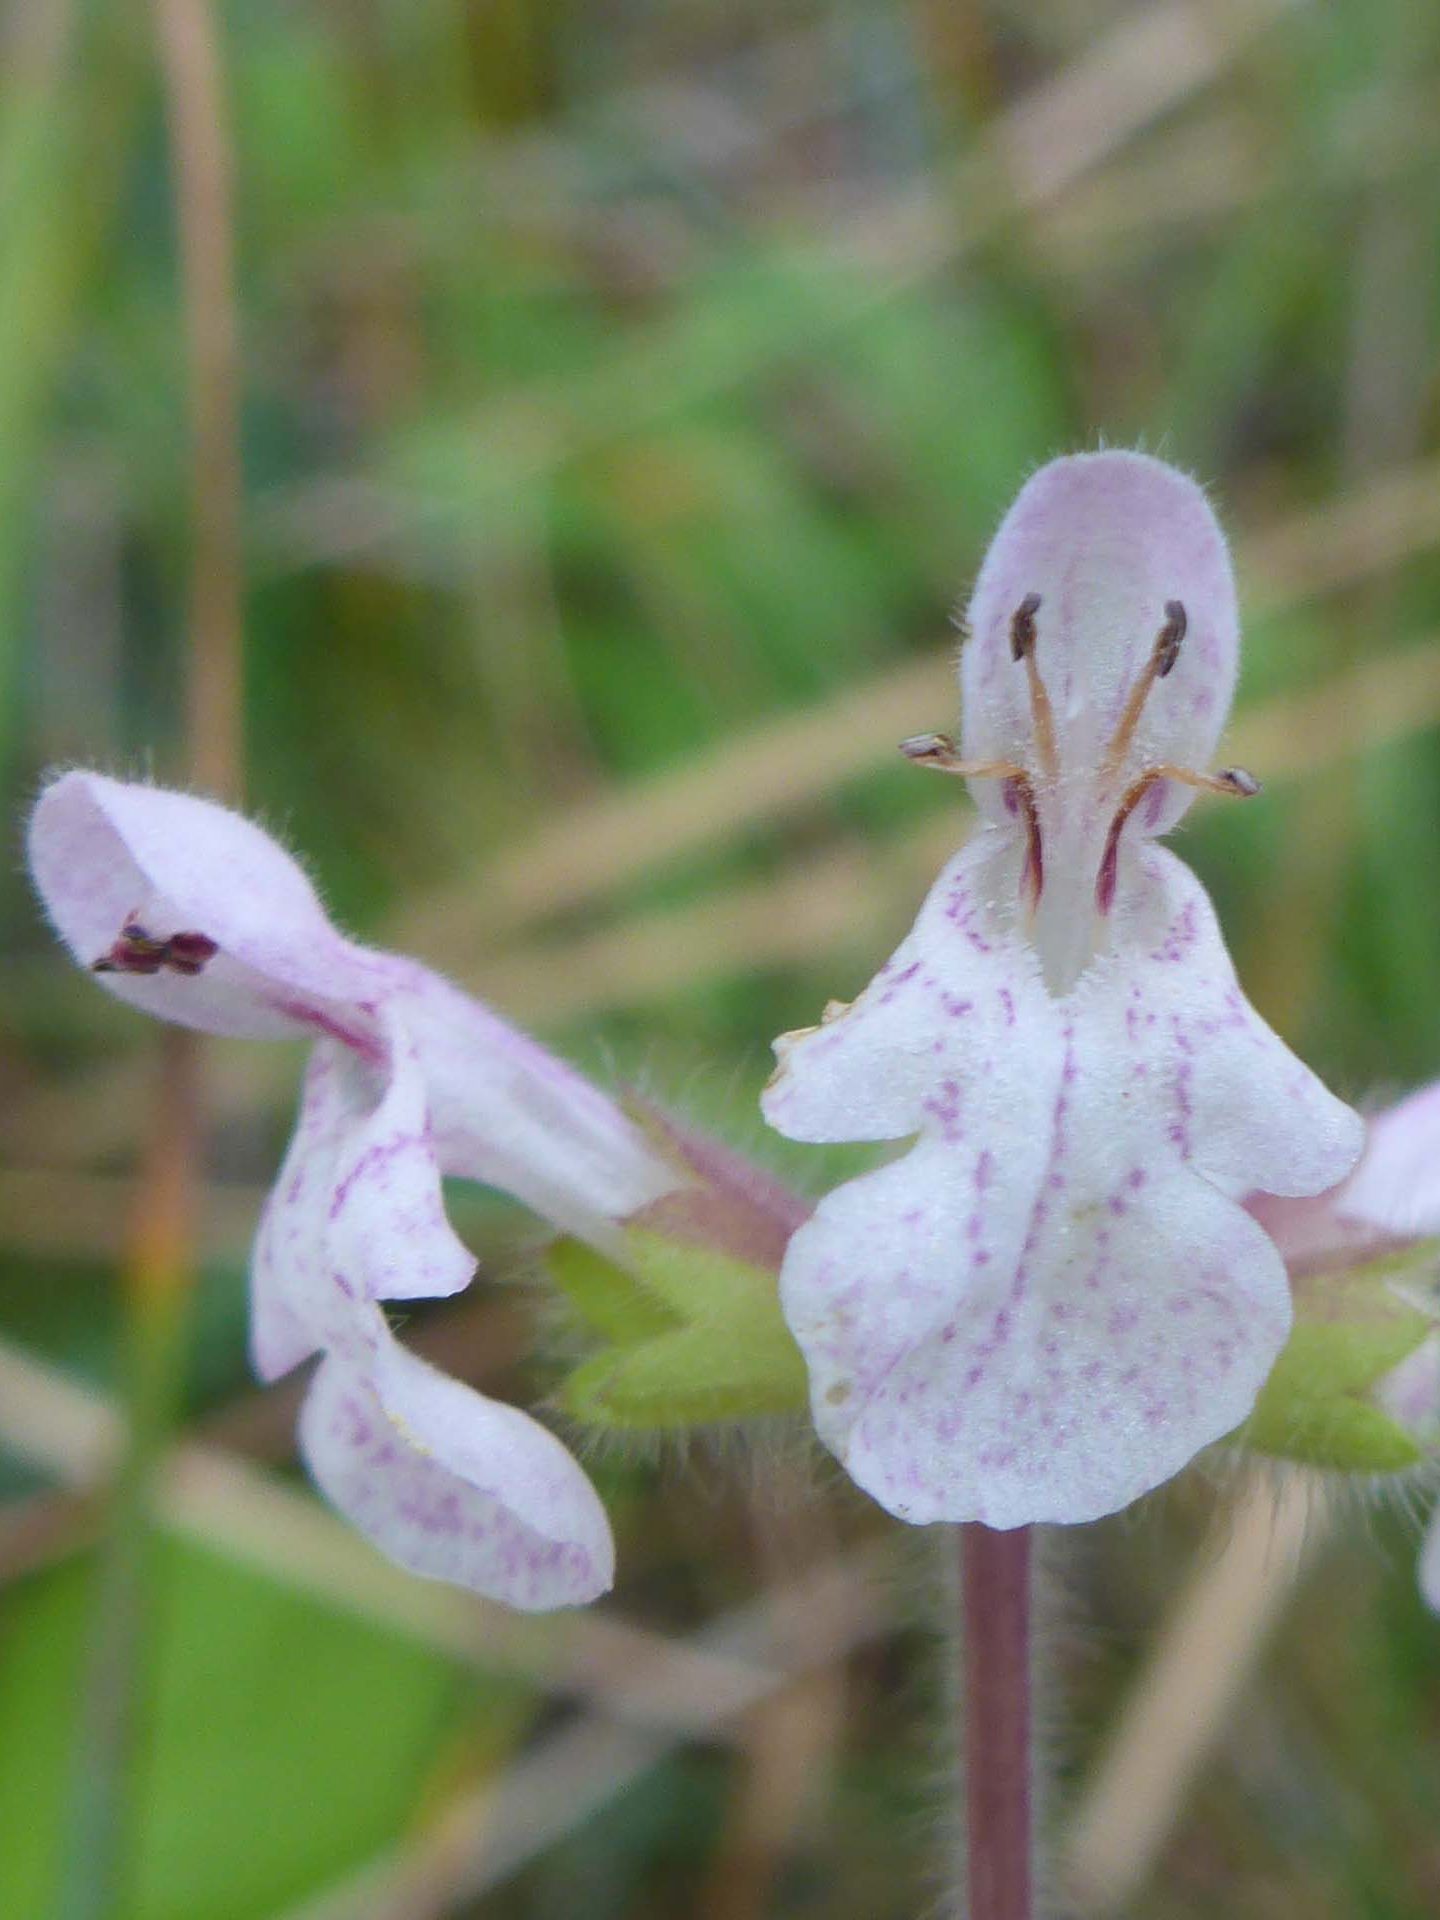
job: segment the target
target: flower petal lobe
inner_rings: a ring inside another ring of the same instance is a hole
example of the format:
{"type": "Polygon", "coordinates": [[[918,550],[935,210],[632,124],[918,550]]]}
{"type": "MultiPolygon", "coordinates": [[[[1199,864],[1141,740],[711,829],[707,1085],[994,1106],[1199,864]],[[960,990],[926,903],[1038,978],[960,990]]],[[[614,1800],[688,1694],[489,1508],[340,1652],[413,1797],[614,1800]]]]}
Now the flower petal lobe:
{"type": "Polygon", "coordinates": [[[1358,1151],[1359,1120],[1288,1052],[1242,998],[1204,891],[1178,860],[1153,845],[1122,857],[1117,912],[1124,933],[1062,998],[1046,993],[1018,925],[990,903],[1014,897],[995,884],[998,864],[1015,856],[995,834],[982,833],[942,873],[905,945],[849,1014],[791,1046],[765,1110],[774,1125],[812,1140],[920,1134],[905,1157],[830,1194],[790,1243],[781,1278],[784,1313],[808,1360],[816,1427],[855,1478],[893,1511],[911,1520],[1082,1521],[1113,1511],[1159,1483],[1245,1417],[1290,1328],[1285,1269],[1273,1244],[1231,1196],[1249,1180],[1310,1192],[1342,1175],[1358,1151]]]}
{"type": "Polygon", "coordinates": [[[613,1578],[613,1542],[601,1503],[582,1469],[554,1435],[520,1410],[489,1400],[390,1341],[369,1369],[328,1354],[312,1385],[301,1416],[301,1443],[311,1474],[331,1502],[386,1555],[415,1574],[456,1583],[527,1611],[581,1604],[608,1590],[613,1578]]]}

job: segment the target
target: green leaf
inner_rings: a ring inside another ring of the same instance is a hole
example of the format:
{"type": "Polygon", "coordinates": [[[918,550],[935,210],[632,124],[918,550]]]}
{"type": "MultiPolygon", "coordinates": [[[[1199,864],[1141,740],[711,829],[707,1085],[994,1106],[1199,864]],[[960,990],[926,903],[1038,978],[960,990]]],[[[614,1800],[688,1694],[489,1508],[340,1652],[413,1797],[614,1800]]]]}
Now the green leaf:
{"type": "Polygon", "coordinates": [[[1417,1270],[1413,1254],[1401,1262],[1386,1261],[1338,1275],[1303,1279],[1297,1285],[1297,1324],[1236,1441],[1254,1451],[1318,1467],[1361,1472],[1398,1472],[1418,1463],[1424,1456],[1414,1437],[1376,1403],[1376,1386],[1434,1330],[1434,1318],[1402,1298],[1392,1283],[1403,1272],[1417,1270]]]}
{"type": "MultiPolygon", "coordinates": [[[[464,1681],[451,1661],[208,1552],[168,1540],[164,1552],[144,1751],[139,1761],[140,1816],[124,1920],[267,1920],[359,1866],[406,1831],[430,1786],[436,1753],[453,1727],[464,1681]]],[[[92,1611],[92,1561],[79,1558],[9,1588],[0,1607],[0,1744],[13,1762],[0,1772],[0,1911],[10,1920],[47,1920],[53,1915],[75,1726],[74,1705],[92,1611]]],[[[497,1712],[510,1714],[514,1689],[498,1681],[473,1683],[493,1692],[497,1712]]]]}
{"type": "Polygon", "coordinates": [[[625,1236],[635,1264],[629,1272],[568,1241],[551,1253],[551,1274],[591,1323],[609,1336],[611,1344],[582,1364],[563,1385],[562,1402],[573,1415],[592,1424],[614,1428],[660,1428],[751,1417],[804,1407],[807,1395],[804,1362],[780,1314],[775,1273],[711,1249],[675,1240],[648,1229],[631,1228],[625,1236]]]}

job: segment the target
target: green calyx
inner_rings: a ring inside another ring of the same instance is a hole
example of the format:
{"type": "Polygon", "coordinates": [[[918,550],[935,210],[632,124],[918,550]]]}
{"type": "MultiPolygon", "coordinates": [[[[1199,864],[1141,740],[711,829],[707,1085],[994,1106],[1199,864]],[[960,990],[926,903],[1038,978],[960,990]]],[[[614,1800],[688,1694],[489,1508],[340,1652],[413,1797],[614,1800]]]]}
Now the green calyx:
{"type": "Polygon", "coordinates": [[[1379,1390],[1387,1375],[1436,1330],[1436,1317],[1406,1296],[1433,1271],[1435,1248],[1428,1247],[1335,1274],[1307,1277],[1295,1282],[1296,1322],[1290,1338],[1260,1394],[1250,1418],[1234,1435],[1236,1443],[1254,1452],[1325,1469],[1375,1473],[1398,1472],[1418,1464],[1425,1455],[1415,1436],[1385,1410],[1379,1390]]]}
{"type": "Polygon", "coordinates": [[[724,1253],[633,1225],[624,1232],[629,1264],[623,1265],[572,1239],[559,1242],[547,1256],[548,1274],[588,1324],[608,1343],[573,1371],[561,1388],[561,1404],[575,1417],[593,1426],[627,1430],[676,1428],[804,1409],[807,1397],[805,1365],[780,1313],[775,1272],[724,1253]]]}

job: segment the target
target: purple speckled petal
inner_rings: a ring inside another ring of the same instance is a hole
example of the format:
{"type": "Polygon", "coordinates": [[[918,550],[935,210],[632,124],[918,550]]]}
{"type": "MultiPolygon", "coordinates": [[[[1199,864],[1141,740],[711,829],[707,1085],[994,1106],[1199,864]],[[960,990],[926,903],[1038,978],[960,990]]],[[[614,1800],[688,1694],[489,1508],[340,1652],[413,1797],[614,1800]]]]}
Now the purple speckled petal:
{"type": "MultiPolygon", "coordinates": [[[[418,1049],[408,1029],[392,1019],[388,1023],[390,1075],[375,1105],[340,1142],[326,1214],[325,1237],[332,1271],[345,1277],[363,1298],[385,1300],[449,1296],[465,1288],[473,1276],[477,1262],[452,1231],[445,1213],[441,1180],[418,1049]]],[[[343,1063],[351,1088],[375,1087],[379,1076],[351,1053],[343,1063]]]]}
{"type": "Polygon", "coordinates": [[[385,1555],[416,1574],[458,1584],[525,1610],[583,1604],[608,1590],[613,1578],[613,1543],[603,1507],[585,1473],[552,1433],[517,1409],[496,1403],[437,1371],[386,1336],[368,1366],[330,1353],[313,1382],[301,1416],[301,1448],[319,1488],[385,1555]]]}
{"type": "Polygon", "coordinates": [[[432,971],[400,961],[393,1005],[413,1043],[424,1075],[437,1157],[445,1173],[479,1180],[508,1192],[557,1225],[603,1245],[613,1239],[613,1225],[683,1183],[684,1174],[662,1156],[614,1102],[563,1061],[432,971]]]}
{"type": "Polygon", "coordinates": [[[1164,1142],[1221,1190],[1238,1197],[1255,1188],[1280,1196],[1321,1193],[1354,1166],[1363,1144],[1364,1122],[1288,1049],[1243,998],[1206,890],[1185,865],[1165,849],[1143,844],[1127,861],[1117,908],[1117,949],[1094,964],[1071,998],[1079,1016],[1108,1024],[1104,1046],[1113,1090],[1125,1111],[1168,1112],[1164,1142]]]}
{"type": "MultiPolygon", "coordinates": [[[[1105,1200],[1077,1206],[1046,1186],[1066,1157],[1027,1169],[1025,1212],[977,1192],[978,1154],[967,1164],[929,1142],[900,1163],[832,1194],[794,1241],[783,1284],[787,1317],[810,1362],[816,1427],[854,1479],[891,1511],[910,1522],[980,1519],[995,1527],[1090,1520],[1119,1509],[1177,1472],[1203,1446],[1243,1421],[1288,1332],[1291,1311],[1284,1269],[1269,1240],[1248,1216],[1203,1181],[1181,1175],[1157,1183],[1145,1203],[1112,1215],[1105,1200]],[[925,1224],[897,1225],[919,1209],[925,1224]]],[[[1095,1124],[1077,1084],[1075,1124],[1095,1124]]]]}
{"type": "Polygon", "coordinates": [[[112,993],[161,1018],[220,1034],[267,1037],[333,1029],[363,1047],[374,1040],[363,1007],[382,986],[387,962],[345,941],[328,920],[310,882],[296,862],[260,828],[236,813],[188,794],[76,771],[61,776],[44,788],[29,825],[29,859],[39,891],[61,937],[81,964],[90,967],[109,952],[125,924],[133,921],[160,942],[186,932],[212,940],[218,949],[194,975],[163,968],[151,974],[110,970],[96,976],[112,993]]]}
{"type": "Polygon", "coordinates": [[[931,1120],[943,1126],[946,1111],[959,1097],[959,1075],[970,1081],[969,1095],[985,1104],[980,1126],[998,1139],[1005,1137],[1011,1098],[1025,1089],[1024,1063],[1033,1052],[1042,1068],[1056,1031],[1053,1009],[1032,950],[996,924],[985,900],[994,867],[1014,855],[994,836],[983,834],[945,869],[923,908],[914,930],[853,1004],[819,1027],[780,1037],[775,1044],[779,1065],[761,1100],[769,1124],[790,1138],[817,1143],[907,1137],[931,1120]],[[996,1061],[1004,1063],[1000,1080],[990,1074],[996,1061]]]}
{"type": "Polygon", "coordinates": [[[477,1263],[452,1231],[445,1213],[418,1062],[406,1030],[392,1025],[389,1080],[334,1041],[318,1042],[308,1065],[297,1130],[262,1217],[252,1261],[252,1352],[257,1372],[272,1380],[321,1346],[344,1346],[353,1336],[352,1302],[450,1295],[466,1287],[477,1263]]]}
{"type": "Polygon", "coordinates": [[[855,1478],[895,1513],[912,1520],[1083,1521],[1116,1509],[1162,1481],[1244,1418],[1289,1329],[1289,1289],[1276,1248],[1230,1195],[1255,1180],[1290,1193],[1319,1190],[1346,1172],[1359,1148],[1359,1121],[1290,1054],[1241,997],[1203,888],[1168,852],[1146,845],[1122,859],[1115,942],[1061,999],[1044,992],[1030,947],[994,903],[1014,897],[1003,883],[1017,857],[1007,835],[983,832],[942,874],[904,948],[850,1012],[790,1046],[765,1107],[773,1125],[804,1138],[880,1138],[918,1130],[920,1141],[901,1161],[832,1192],[791,1241],[780,1282],[786,1318],[808,1358],[816,1427],[855,1478]]]}
{"type": "Polygon", "coordinates": [[[372,1090],[358,1086],[347,1050],[337,1042],[322,1041],[313,1049],[306,1069],[298,1118],[282,1167],[262,1212],[251,1259],[251,1357],[257,1374],[267,1382],[278,1378],[331,1341],[345,1338],[351,1323],[349,1298],[341,1291],[327,1257],[326,1230],[340,1154],[347,1137],[375,1104],[372,1090]]]}

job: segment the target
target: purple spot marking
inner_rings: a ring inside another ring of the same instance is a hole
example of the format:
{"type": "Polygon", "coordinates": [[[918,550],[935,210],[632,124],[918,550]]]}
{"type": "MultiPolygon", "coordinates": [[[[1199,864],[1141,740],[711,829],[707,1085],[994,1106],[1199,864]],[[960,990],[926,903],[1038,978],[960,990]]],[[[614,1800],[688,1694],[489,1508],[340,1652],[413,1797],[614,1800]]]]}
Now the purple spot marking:
{"type": "Polygon", "coordinates": [[[381,1066],[385,1065],[385,1049],[378,1039],[346,1026],[329,1014],[308,1003],[297,1001],[274,1001],[274,1009],[283,1016],[294,1019],[347,1046],[371,1064],[381,1066]]]}
{"type": "Polygon", "coordinates": [[[341,1212],[356,1184],[401,1153],[417,1146],[424,1146],[428,1143],[423,1135],[398,1135],[388,1141],[374,1144],[364,1152],[342,1181],[337,1186],[332,1197],[328,1217],[332,1223],[341,1212]]]}

